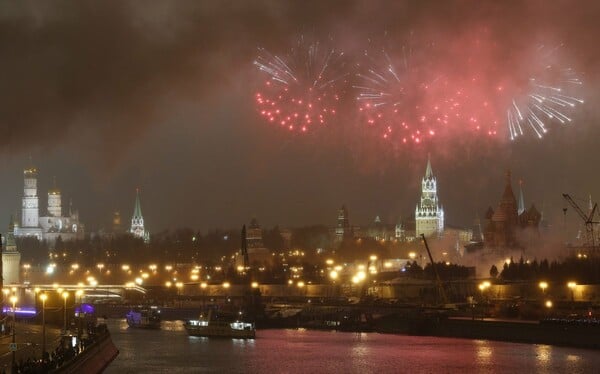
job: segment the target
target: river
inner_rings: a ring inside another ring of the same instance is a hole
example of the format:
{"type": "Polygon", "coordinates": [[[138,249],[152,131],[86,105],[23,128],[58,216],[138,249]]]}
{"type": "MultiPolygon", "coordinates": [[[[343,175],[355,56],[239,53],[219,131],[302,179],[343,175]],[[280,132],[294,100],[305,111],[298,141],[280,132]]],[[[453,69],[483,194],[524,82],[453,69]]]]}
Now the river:
{"type": "Polygon", "coordinates": [[[114,342],[120,351],[119,357],[107,368],[106,373],[290,373],[510,373],[597,373],[600,366],[600,351],[542,345],[534,345],[476,340],[405,336],[373,333],[354,333],[302,330],[258,330],[256,340],[207,339],[187,336],[181,321],[163,321],[161,330],[128,329],[125,320],[110,319],[108,324],[114,342]]]}

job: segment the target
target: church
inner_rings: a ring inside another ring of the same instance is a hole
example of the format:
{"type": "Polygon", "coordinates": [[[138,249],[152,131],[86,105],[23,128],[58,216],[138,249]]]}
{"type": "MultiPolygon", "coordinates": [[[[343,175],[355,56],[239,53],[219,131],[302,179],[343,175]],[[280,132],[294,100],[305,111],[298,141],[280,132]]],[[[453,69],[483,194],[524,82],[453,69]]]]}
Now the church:
{"type": "Polygon", "coordinates": [[[485,215],[484,236],[484,244],[486,248],[517,248],[523,246],[539,237],[539,226],[542,216],[533,204],[529,209],[525,209],[522,187],[520,190],[519,202],[517,203],[512,187],[511,180],[511,174],[509,170],[506,174],[506,181],[503,194],[496,210],[489,207],[485,215]]]}
{"type": "Polygon", "coordinates": [[[47,207],[44,211],[43,215],[40,215],[37,182],[38,173],[36,167],[30,166],[24,170],[24,190],[22,199],[21,224],[14,223],[14,237],[36,237],[39,241],[44,240],[53,245],[59,237],[64,241],[76,240],[84,238],[84,228],[79,219],[79,215],[77,211],[73,211],[70,205],[67,215],[62,209],[61,191],[55,186],[48,191],[47,207]]]}

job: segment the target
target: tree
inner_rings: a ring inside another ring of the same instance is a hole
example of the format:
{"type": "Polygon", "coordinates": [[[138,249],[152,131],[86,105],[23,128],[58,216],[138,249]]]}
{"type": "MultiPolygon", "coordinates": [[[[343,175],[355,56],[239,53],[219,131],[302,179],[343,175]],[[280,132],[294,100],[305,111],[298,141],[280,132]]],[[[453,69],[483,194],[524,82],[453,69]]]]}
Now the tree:
{"type": "Polygon", "coordinates": [[[496,278],[498,275],[498,270],[496,266],[494,265],[492,265],[490,269],[490,275],[492,278],[496,278]]]}

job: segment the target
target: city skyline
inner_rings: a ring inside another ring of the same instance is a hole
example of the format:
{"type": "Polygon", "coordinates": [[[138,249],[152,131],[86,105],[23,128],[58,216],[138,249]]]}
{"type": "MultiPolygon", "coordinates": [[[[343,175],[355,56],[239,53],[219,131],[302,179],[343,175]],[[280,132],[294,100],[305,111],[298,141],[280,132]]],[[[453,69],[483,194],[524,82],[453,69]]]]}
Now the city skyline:
{"type": "MultiPolygon", "coordinates": [[[[219,227],[239,227],[256,216],[263,226],[300,226],[314,223],[334,225],[337,208],[347,205],[352,223],[369,224],[377,216],[387,223],[410,216],[418,199],[427,156],[430,152],[448,224],[468,226],[490,206],[495,207],[508,168],[512,171],[514,188],[521,179],[527,207],[533,202],[553,223],[560,224],[565,204],[560,194],[568,193],[583,200],[600,194],[600,180],[589,166],[600,162],[595,142],[600,134],[597,123],[598,52],[594,45],[597,5],[589,3],[575,9],[563,1],[550,5],[540,2],[518,5],[428,3],[416,5],[361,2],[281,4],[266,1],[248,5],[214,5],[186,3],[164,5],[106,4],[93,9],[85,4],[71,4],[61,9],[4,4],[0,23],[12,37],[0,41],[0,52],[9,57],[0,61],[0,97],[5,106],[0,122],[5,130],[0,203],[5,209],[0,225],[7,228],[10,215],[19,209],[22,187],[22,171],[31,155],[40,173],[40,192],[49,190],[54,175],[66,201],[71,197],[88,229],[108,228],[115,209],[127,223],[133,210],[136,187],[140,188],[146,226],[152,232],[178,227],[206,230],[219,227]],[[570,62],[583,73],[585,105],[577,109],[572,126],[551,126],[543,141],[530,136],[511,142],[506,139],[471,139],[433,142],[399,149],[358,128],[352,111],[344,110],[339,121],[307,136],[293,135],[265,123],[254,106],[253,97],[262,78],[252,64],[260,46],[282,54],[299,34],[312,33],[322,38],[335,37],[339,47],[352,52],[365,48],[368,39],[385,34],[401,37],[411,32],[448,45],[466,35],[478,35],[484,23],[502,51],[521,51],[543,40],[567,46],[570,62]],[[368,22],[377,16],[378,24],[368,22]]],[[[570,208],[569,219],[572,224],[580,222],[570,208]]]]}

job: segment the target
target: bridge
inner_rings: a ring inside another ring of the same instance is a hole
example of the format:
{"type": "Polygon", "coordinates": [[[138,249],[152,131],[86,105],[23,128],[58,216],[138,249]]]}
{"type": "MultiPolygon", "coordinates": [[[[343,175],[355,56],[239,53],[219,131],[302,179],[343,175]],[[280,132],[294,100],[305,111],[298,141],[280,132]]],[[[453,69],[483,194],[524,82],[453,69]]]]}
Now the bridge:
{"type": "Polygon", "coordinates": [[[33,292],[37,293],[51,291],[55,292],[60,289],[64,292],[74,293],[78,291],[83,291],[82,297],[91,298],[101,298],[105,299],[118,298],[123,298],[126,291],[136,292],[142,294],[147,294],[147,289],[136,284],[102,285],[63,284],[54,283],[52,284],[16,284],[4,285],[4,290],[13,290],[17,293],[27,292],[25,293],[33,292]]]}

